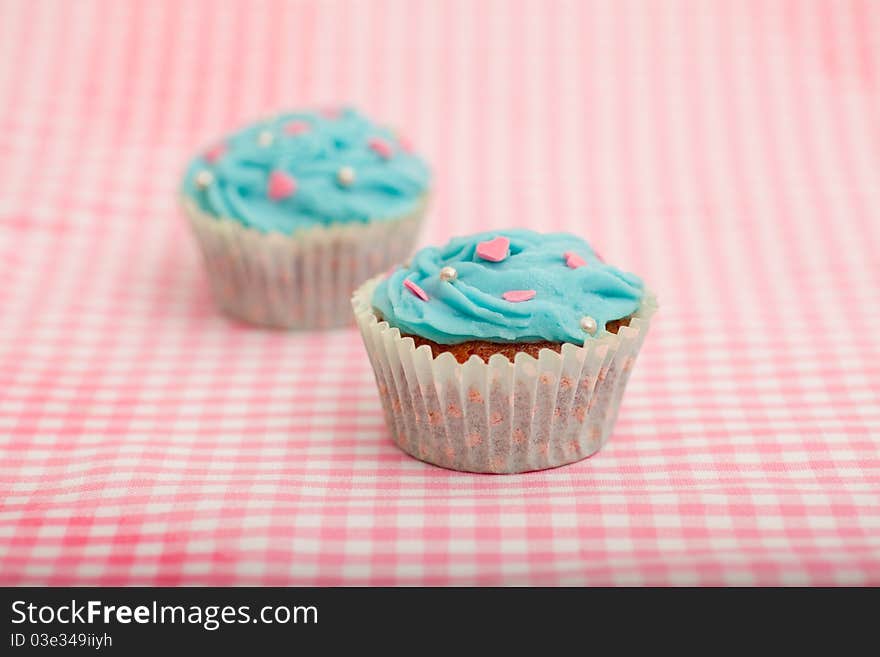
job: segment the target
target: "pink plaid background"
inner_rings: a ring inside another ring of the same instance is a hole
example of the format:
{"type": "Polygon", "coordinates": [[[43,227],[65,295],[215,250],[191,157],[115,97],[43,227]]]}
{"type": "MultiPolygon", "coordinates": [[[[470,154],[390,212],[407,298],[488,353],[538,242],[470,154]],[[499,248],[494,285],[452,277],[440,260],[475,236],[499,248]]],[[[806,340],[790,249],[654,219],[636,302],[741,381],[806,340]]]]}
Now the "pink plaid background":
{"type": "Polygon", "coordinates": [[[880,266],[880,2],[470,2],[41,2],[1,0],[0,13],[0,581],[12,584],[880,584],[880,266]],[[435,165],[437,195],[424,243],[478,229],[516,225],[581,232],[614,262],[643,274],[661,296],[662,308],[632,378],[613,440],[596,458],[554,471],[516,476],[479,476],[445,471],[405,457],[388,439],[368,361],[354,329],[318,336],[255,330],[217,316],[174,194],[181,168],[193,149],[235,125],[281,107],[350,101],[404,129],[435,165]]]}

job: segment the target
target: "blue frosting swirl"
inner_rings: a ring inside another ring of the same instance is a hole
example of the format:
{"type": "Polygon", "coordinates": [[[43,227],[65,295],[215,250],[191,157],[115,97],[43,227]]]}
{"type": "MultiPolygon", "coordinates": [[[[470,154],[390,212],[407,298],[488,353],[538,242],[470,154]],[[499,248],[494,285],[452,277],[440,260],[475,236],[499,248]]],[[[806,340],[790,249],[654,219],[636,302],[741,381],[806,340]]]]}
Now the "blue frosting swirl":
{"type": "Polygon", "coordinates": [[[584,240],[569,234],[543,234],[523,229],[510,229],[454,238],[444,246],[424,248],[413,257],[410,265],[397,269],[377,285],[372,298],[373,306],[389,324],[406,334],[414,334],[442,344],[454,344],[475,340],[504,343],[549,341],[581,344],[591,337],[581,326],[581,319],[588,315],[597,322],[599,336],[608,321],[628,317],[639,308],[645,290],[641,278],[604,263],[584,240]],[[500,236],[510,239],[509,256],[501,262],[486,261],[477,255],[478,244],[500,236]],[[535,297],[519,303],[503,299],[504,293],[513,290],[535,291],[535,297]],[[447,265],[456,269],[457,277],[451,281],[441,280],[440,270],[447,265]],[[428,295],[428,301],[422,300],[404,284],[405,279],[414,283],[428,295]],[[575,268],[568,266],[566,256],[567,251],[580,257],[586,264],[575,268]]]}
{"type": "Polygon", "coordinates": [[[422,201],[429,187],[430,173],[424,161],[410,152],[389,129],[378,126],[353,109],[344,109],[334,113],[288,112],[248,126],[228,136],[213,149],[194,158],[187,168],[182,187],[182,192],[207,214],[234,219],[249,227],[265,232],[292,233],[302,228],[335,223],[361,222],[398,217],[415,210],[422,201]],[[270,176],[280,171],[294,181],[296,191],[282,198],[272,198],[269,192],[270,176]],[[340,181],[339,171],[350,166],[355,178],[348,185],[340,181]],[[384,154],[371,145],[377,138],[388,149],[384,154]],[[207,170],[209,183],[200,185],[198,176],[207,170]]]}

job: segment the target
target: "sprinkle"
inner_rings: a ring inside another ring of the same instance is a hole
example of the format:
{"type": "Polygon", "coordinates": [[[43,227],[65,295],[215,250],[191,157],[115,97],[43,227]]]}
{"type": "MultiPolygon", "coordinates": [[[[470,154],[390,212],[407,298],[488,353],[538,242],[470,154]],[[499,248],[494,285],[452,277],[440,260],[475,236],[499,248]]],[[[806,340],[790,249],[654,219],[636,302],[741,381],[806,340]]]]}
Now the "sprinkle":
{"type": "Polygon", "coordinates": [[[223,143],[218,143],[210,148],[203,154],[203,158],[210,164],[214,164],[227,152],[227,146],[223,143]]]}
{"type": "Polygon", "coordinates": [[[457,279],[457,270],[450,266],[445,266],[440,270],[439,275],[440,279],[444,281],[449,282],[457,279]]]}
{"type": "Polygon", "coordinates": [[[214,177],[210,170],[200,170],[196,175],[195,180],[196,186],[200,189],[205,189],[211,185],[214,181],[214,177]]]}
{"type": "Polygon", "coordinates": [[[414,149],[412,142],[406,137],[398,134],[397,139],[398,144],[403,151],[409,153],[413,153],[414,149]]]}
{"type": "Polygon", "coordinates": [[[527,301],[533,299],[536,295],[536,290],[511,290],[504,293],[502,296],[506,301],[515,303],[527,301]]]}
{"type": "Polygon", "coordinates": [[[384,159],[390,159],[393,154],[393,150],[390,144],[386,140],[376,137],[369,139],[368,144],[369,148],[375,152],[384,159]]]}
{"type": "Polygon", "coordinates": [[[422,288],[410,279],[404,279],[403,283],[405,287],[417,297],[423,301],[428,301],[429,297],[422,288]]]}
{"type": "Polygon", "coordinates": [[[346,187],[351,186],[355,181],[355,170],[350,166],[342,166],[337,173],[337,179],[340,184],[346,187]]]}
{"type": "Polygon", "coordinates": [[[299,120],[294,120],[284,125],[284,131],[286,135],[296,136],[310,131],[311,127],[307,122],[299,120]]]}
{"type": "Polygon", "coordinates": [[[271,145],[274,141],[274,136],[272,132],[268,130],[264,130],[259,133],[258,137],[258,141],[259,145],[263,147],[267,147],[271,145]]]}
{"type": "Polygon", "coordinates": [[[296,191],[297,187],[296,180],[291,176],[285,172],[277,170],[270,175],[267,187],[267,196],[271,199],[277,201],[292,196],[296,191]]]}
{"type": "Polygon", "coordinates": [[[510,240],[502,235],[491,240],[479,243],[476,249],[477,256],[484,260],[495,262],[500,262],[504,260],[508,257],[510,240]]]}
{"type": "Polygon", "coordinates": [[[571,251],[568,251],[563,254],[566,260],[566,265],[571,268],[574,269],[587,265],[586,261],[577,254],[571,251]]]}
{"type": "Polygon", "coordinates": [[[589,316],[584,316],[580,321],[580,325],[583,330],[591,335],[596,333],[597,328],[597,324],[595,319],[589,316]]]}

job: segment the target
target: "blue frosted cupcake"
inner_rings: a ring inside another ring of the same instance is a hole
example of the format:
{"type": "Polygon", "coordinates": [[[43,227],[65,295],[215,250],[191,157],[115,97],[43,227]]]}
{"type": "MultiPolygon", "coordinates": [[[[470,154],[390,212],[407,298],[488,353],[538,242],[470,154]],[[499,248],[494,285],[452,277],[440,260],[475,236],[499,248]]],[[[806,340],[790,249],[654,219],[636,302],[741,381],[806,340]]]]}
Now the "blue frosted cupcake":
{"type": "Polygon", "coordinates": [[[623,392],[657,302],[638,277],[606,264],[584,240],[569,234],[542,234],[516,229],[456,238],[444,246],[419,250],[408,266],[396,268],[390,275],[375,277],[356,291],[352,303],[378,383],[386,419],[395,442],[405,451],[422,460],[457,470],[504,473],[543,469],[579,460],[597,452],[611,434],[623,392]]]}
{"type": "Polygon", "coordinates": [[[356,285],[408,256],[415,242],[430,190],[430,172],[425,162],[413,153],[405,141],[351,109],[326,112],[289,112],[246,127],[221,140],[191,161],[182,183],[182,200],[203,254],[214,298],[223,311],[252,323],[281,328],[329,328],[350,322],[349,298],[356,285]]]}

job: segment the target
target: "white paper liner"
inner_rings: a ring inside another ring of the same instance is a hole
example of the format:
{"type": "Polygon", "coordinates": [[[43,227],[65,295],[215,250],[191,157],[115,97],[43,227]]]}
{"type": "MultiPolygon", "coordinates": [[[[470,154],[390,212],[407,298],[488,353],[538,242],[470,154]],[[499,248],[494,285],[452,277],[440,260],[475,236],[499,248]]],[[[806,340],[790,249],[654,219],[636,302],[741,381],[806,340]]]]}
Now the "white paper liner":
{"type": "Polygon", "coordinates": [[[406,259],[412,253],[427,203],[426,197],[412,213],[396,218],[375,220],[367,223],[340,223],[306,229],[290,236],[251,229],[232,219],[215,217],[202,212],[191,199],[184,197],[182,203],[200,247],[215,301],[221,310],[237,318],[263,326],[288,329],[319,329],[351,325],[350,302],[352,291],[365,280],[406,259]]]}
{"type": "Polygon", "coordinates": [[[474,355],[463,365],[450,353],[442,353],[435,359],[428,344],[416,349],[414,341],[384,321],[378,321],[371,304],[372,293],[382,276],[364,283],[353,295],[352,305],[375,375],[386,420],[394,441],[404,451],[421,460],[454,470],[493,473],[515,473],[555,467],[586,458],[599,450],[611,434],[626,383],[657,306],[656,297],[649,291],[628,325],[620,328],[617,334],[605,333],[581,346],[565,343],[560,354],[548,349],[541,350],[538,358],[519,352],[513,362],[498,353],[486,362],[474,355]]]}

